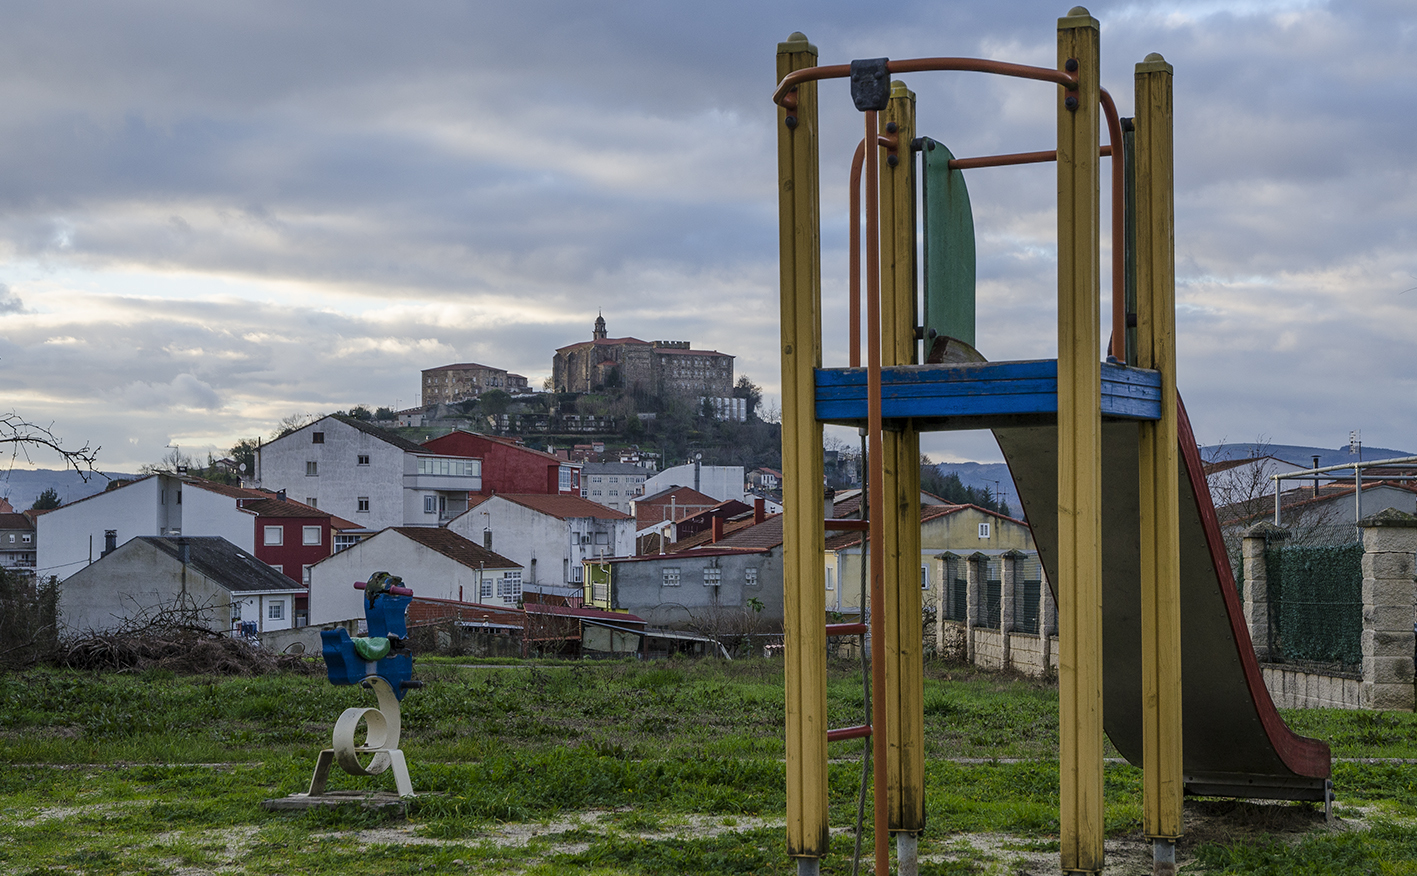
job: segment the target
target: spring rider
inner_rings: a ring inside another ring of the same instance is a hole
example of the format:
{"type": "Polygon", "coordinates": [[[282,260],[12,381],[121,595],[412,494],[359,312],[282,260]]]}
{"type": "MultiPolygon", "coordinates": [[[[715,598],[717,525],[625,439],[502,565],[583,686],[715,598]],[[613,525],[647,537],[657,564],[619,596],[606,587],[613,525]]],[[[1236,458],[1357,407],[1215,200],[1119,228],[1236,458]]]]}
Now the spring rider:
{"type": "Polygon", "coordinates": [[[348,708],[341,715],[333,728],[333,747],[320,753],[307,796],[315,798],[324,794],[332,761],[350,775],[376,775],[392,769],[399,797],[414,796],[403,752],[398,748],[400,732],[400,702],[407,690],[421,687],[423,683],[412,679],[413,663],[407,644],[406,612],[413,593],[400,578],[380,570],[366,582],[357,582],[352,586],[363,591],[368,637],[351,637],[345,628],[321,631],[322,651],[330,682],[336,685],[360,685],[376,692],[378,708],[348,708]],[[365,724],[364,744],[356,744],[356,732],[361,722],[365,724]],[[371,756],[367,764],[360,764],[361,755],[371,756]]]}

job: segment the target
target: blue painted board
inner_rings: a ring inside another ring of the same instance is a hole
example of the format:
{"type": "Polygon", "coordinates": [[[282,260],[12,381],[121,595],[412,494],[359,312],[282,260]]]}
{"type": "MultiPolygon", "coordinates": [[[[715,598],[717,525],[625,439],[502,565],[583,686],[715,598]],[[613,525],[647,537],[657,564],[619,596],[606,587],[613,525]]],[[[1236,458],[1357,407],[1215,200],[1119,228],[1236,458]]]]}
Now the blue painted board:
{"type": "MultiPolygon", "coordinates": [[[[884,419],[910,418],[949,427],[954,419],[956,428],[985,428],[990,418],[1055,420],[1057,411],[1057,360],[1031,360],[1027,361],[891,367],[882,370],[882,408],[884,419]]],[[[1160,417],[1160,373],[1103,362],[1101,386],[1101,413],[1103,417],[1154,420],[1160,417]]],[[[856,425],[866,420],[867,375],[865,369],[819,369],[816,373],[816,414],[820,421],[856,425]]]]}

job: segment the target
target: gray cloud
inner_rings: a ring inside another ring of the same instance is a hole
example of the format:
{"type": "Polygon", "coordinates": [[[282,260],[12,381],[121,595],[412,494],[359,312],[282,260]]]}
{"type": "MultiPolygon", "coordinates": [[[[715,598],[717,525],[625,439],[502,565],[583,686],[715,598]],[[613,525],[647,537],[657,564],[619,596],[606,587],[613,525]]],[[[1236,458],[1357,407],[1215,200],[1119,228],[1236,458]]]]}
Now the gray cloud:
{"type": "Polygon", "coordinates": [[[8,286],[0,283],[0,315],[25,312],[24,304],[20,297],[12,292],[8,286]]]}
{"type": "MultiPolygon", "coordinates": [[[[168,442],[222,447],[292,411],[414,402],[419,369],[468,359],[544,376],[554,348],[584,338],[598,309],[616,334],[687,339],[737,355],[737,368],[775,391],[778,366],[773,46],[795,29],[807,32],[828,63],[869,56],[979,55],[1053,64],[1055,4],[903,3],[887,18],[844,3],[580,4],[551,0],[511,5],[256,2],[215,8],[157,1],[109,6],[20,5],[6,10],[0,34],[0,239],[0,360],[19,405],[100,442],[114,467],[155,460],[168,442]]],[[[1181,382],[1202,440],[1269,434],[1282,441],[1333,443],[1360,426],[1375,444],[1417,447],[1410,399],[1417,363],[1405,350],[1417,327],[1417,277],[1413,54],[1417,14],[1403,3],[1098,4],[1106,84],[1129,115],[1133,63],[1158,50],[1175,66],[1181,382]]],[[[1055,225],[1051,168],[972,172],[979,243],[981,348],[994,359],[1054,355],[1055,225]]],[[[1051,148],[1054,132],[1052,87],[968,76],[912,76],[923,130],[963,155],[1051,148]]],[[[840,82],[822,85],[825,334],[829,357],[844,357],[846,164],[861,124],[840,82]]],[[[978,435],[930,438],[937,455],[988,453],[978,435]]]]}

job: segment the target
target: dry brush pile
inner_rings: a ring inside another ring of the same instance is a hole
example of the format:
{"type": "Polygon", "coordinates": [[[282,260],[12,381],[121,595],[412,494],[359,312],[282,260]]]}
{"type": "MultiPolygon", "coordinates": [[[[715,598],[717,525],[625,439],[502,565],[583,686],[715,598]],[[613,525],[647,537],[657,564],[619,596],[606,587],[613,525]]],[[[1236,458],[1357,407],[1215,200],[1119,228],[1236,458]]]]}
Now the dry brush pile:
{"type": "Polygon", "coordinates": [[[298,655],[282,655],[212,629],[209,622],[214,607],[197,605],[187,600],[179,600],[132,616],[115,629],[102,632],[92,631],[80,637],[62,643],[55,662],[65,667],[93,671],[135,671],[163,669],[182,674],[198,674],[250,676],[276,672],[294,672],[313,674],[323,670],[319,663],[298,655]]]}

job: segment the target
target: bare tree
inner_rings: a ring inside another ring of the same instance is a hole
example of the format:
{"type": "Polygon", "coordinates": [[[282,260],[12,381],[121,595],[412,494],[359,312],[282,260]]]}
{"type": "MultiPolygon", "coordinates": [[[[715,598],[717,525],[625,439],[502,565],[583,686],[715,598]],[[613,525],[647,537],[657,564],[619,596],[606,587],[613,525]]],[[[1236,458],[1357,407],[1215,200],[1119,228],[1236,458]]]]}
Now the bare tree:
{"type": "Polygon", "coordinates": [[[271,440],[276,440],[321,419],[323,415],[308,412],[304,413],[295,413],[281,419],[271,434],[271,440]]]}
{"type": "Polygon", "coordinates": [[[66,447],[61,438],[54,434],[51,423],[48,427],[32,423],[13,410],[0,415],[0,444],[8,445],[12,464],[22,458],[27,464],[33,461],[30,455],[30,450],[41,450],[54,453],[64,461],[66,469],[72,467],[85,482],[93,474],[101,474],[94,467],[99,447],[92,447],[86,442],[79,448],[66,447]]]}
{"type": "MultiPolygon", "coordinates": [[[[1276,482],[1271,478],[1278,470],[1275,459],[1270,453],[1270,441],[1260,435],[1243,457],[1232,456],[1223,442],[1207,453],[1204,461],[1207,481],[1233,572],[1239,577],[1242,539],[1245,531],[1255,524],[1272,519],[1276,482]]],[[[1304,501],[1305,497],[1301,490],[1293,490],[1283,495],[1282,524],[1290,533],[1288,544],[1325,544],[1340,536],[1346,537],[1343,512],[1330,504],[1304,501]]]]}
{"type": "Polygon", "coordinates": [[[754,650],[754,640],[769,632],[772,625],[762,618],[763,603],[756,599],[750,599],[745,607],[726,605],[706,606],[692,611],[687,626],[694,631],[714,641],[726,653],[733,656],[750,656],[754,650]]]}

